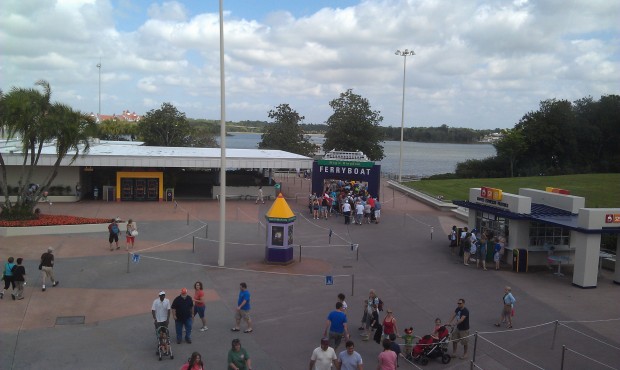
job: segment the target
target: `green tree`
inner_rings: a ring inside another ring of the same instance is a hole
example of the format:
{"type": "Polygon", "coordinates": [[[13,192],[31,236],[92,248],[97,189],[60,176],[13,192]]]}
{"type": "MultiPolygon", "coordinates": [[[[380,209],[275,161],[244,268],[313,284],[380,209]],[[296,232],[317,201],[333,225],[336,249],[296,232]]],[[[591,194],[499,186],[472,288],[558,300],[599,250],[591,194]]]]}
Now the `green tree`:
{"type": "Polygon", "coordinates": [[[137,133],[137,124],[134,122],[127,122],[119,120],[103,120],[98,126],[98,138],[105,140],[110,140],[123,141],[128,140],[127,136],[134,137],[137,133]]]}
{"type": "Polygon", "coordinates": [[[333,100],[329,103],[334,112],[327,120],[328,129],[325,135],[325,140],[323,147],[326,152],[331,150],[348,151],[362,151],[370,160],[377,161],[381,160],[384,156],[383,147],[380,143],[384,140],[379,124],[383,119],[379,111],[373,111],[367,99],[366,99],[354,93],[349,89],[345,92],[340,94],[339,98],[333,100]]]}
{"type": "Polygon", "coordinates": [[[9,138],[18,138],[21,145],[21,149],[18,154],[13,154],[21,157],[21,170],[19,174],[17,200],[11,203],[9,196],[7,177],[7,165],[4,158],[0,152],[0,165],[2,172],[2,178],[0,186],[5,197],[0,217],[4,219],[28,219],[34,217],[33,210],[39,200],[52,183],[57,175],[62,160],[72,152],[71,163],[82,153],[86,153],[89,149],[88,138],[97,132],[93,118],[64,104],[51,102],[51,89],[48,81],[40,80],[35,85],[43,90],[33,88],[28,89],[13,87],[7,95],[0,92],[0,126],[4,127],[9,138]],[[52,144],[56,147],[56,157],[39,188],[32,192],[29,186],[35,169],[38,165],[43,148],[52,144]]]}
{"type": "Polygon", "coordinates": [[[550,99],[541,102],[539,110],[525,114],[515,128],[522,132],[527,146],[524,155],[527,167],[531,170],[529,174],[545,173],[549,175],[567,173],[568,170],[573,169],[575,160],[579,156],[576,132],[577,123],[570,101],[550,99]]]}
{"type": "Polygon", "coordinates": [[[497,157],[504,158],[509,162],[510,168],[510,177],[514,177],[515,164],[525,151],[527,147],[524,136],[520,130],[516,129],[508,129],[502,131],[503,137],[493,145],[497,152],[497,157]]]}
{"type": "Polygon", "coordinates": [[[268,111],[268,117],[275,120],[274,122],[266,126],[258,146],[261,149],[278,149],[306,156],[312,156],[319,147],[309,141],[309,135],[308,137],[298,123],[305,118],[301,116],[287,104],[280,104],[275,109],[268,111]]]}
{"type": "Polygon", "coordinates": [[[178,111],[176,107],[169,103],[163,103],[159,109],[148,111],[139,122],[137,130],[140,138],[148,146],[167,146],[190,147],[217,147],[217,143],[207,128],[198,129],[191,126],[184,113],[178,111]]]}

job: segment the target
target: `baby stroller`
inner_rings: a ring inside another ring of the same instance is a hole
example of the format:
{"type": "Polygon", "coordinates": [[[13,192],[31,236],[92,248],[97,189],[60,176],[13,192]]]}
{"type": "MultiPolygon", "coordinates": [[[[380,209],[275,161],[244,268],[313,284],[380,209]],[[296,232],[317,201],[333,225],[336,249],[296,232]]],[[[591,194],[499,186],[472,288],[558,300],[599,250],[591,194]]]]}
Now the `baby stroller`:
{"type": "Polygon", "coordinates": [[[444,364],[448,364],[451,360],[451,356],[447,353],[448,349],[448,344],[450,332],[445,326],[441,326],[437,331],[438,335],[438,339],[434,338],[430,335],[426,335],[420,339],[415,347],[414,347],[411,355],[414,361],[418,362],[422,365],[427,365],[430,359],[441,358],[441,362],[444,364]]]}
{"type": "Polygon", "coordinates": [[[156,330],[157,348],[156,355],[158,355],[160,362],[164,356],[168,356],[171,360],[175,358],[173,354],[170,340],[169,329],[165,326],[159,326],[156,330]]]}

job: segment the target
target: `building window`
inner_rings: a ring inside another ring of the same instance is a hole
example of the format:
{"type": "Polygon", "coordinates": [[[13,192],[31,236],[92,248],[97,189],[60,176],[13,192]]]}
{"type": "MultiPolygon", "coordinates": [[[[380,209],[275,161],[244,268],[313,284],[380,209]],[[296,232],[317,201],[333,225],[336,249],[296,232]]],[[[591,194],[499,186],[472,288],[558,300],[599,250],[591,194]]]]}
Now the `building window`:
{"type": "Polygon", "coordinates": [[[489,237],[502,237],[505,241],[506,245],[508,245],[509,229],[509,219],[502,217],[496,215],[491,213],[476,211],[476,226],[481,232],[486,231],[489,237]]]}
{"type": "Polygon", "coordinates": [[[565,228],[531,220],[529,233],[530,241],[530,246],[544,247],[545,245],[552,246],[570,246],[570,230],[565,228]]]}

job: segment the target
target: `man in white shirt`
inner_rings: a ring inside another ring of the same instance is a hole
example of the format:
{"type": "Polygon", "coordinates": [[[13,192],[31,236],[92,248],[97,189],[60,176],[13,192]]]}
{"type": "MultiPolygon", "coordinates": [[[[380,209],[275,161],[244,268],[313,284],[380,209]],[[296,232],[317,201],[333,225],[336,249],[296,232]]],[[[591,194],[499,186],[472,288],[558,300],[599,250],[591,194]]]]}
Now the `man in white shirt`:
{"type": "Polygon", "coordinates": [[[315,348],[312,354],[309,366],[309,370],[329,370],[333,368],[337,370],[337,357],[335,352],[333,348],[329,346],[329,339],[325,337],[321,339],[321,343],[320,347],[315,348]]]}
{"type": "Polygon", "coordinates": [[[349,202],[347,197],[344,201],[342,210],[344,215],[344,223],[346,224],[350,224],[351,210],[351,206],[349,202]]]}
{"type": "Polygon", "coordinates": [[[162,326],[168,327],[170,313],[171,307],[170,301],[165,297],[166,293],[163,291],[159,291],[159,298],[155,299],[152,305],[152,315],[154,319],[155,328],[162,326]]]}
{"type": "Polygon", "coordinates": [[[355,221],[358,225],[362,225],[362,222],[364,210],[364,206],[361,201],[358,200],[356,203],[355,207],[356,215],[355,221]]]}

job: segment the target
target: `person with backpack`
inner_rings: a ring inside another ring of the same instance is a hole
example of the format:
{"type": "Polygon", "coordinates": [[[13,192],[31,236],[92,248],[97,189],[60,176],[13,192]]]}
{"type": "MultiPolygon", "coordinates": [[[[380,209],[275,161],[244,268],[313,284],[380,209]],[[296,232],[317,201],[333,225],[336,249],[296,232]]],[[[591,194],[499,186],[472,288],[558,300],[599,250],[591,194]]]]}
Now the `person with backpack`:
{"type": "Polygon", "coordinates": [[[7,290],[12,286],[14,292],[15,290],[15,282],[13,278],[13,274],[12,270],[15,265],[13,257],[9,257],[7,261],[4,266],[3,274],[2,279],[4,282],[4,287],[0,293],[0,299],[2,299],[5,293],[5,290],[7,290]]]}
{"type": "Polygon", "coordinates": [[[119,242],[118,244],[119,240],[120,229],[118,223],[121,219],[117,217],[108,225],[109,237],[109,245],[110,251],[113,251],[113,242],[114,242],[117,250],[120,249],[119,242]]]}

